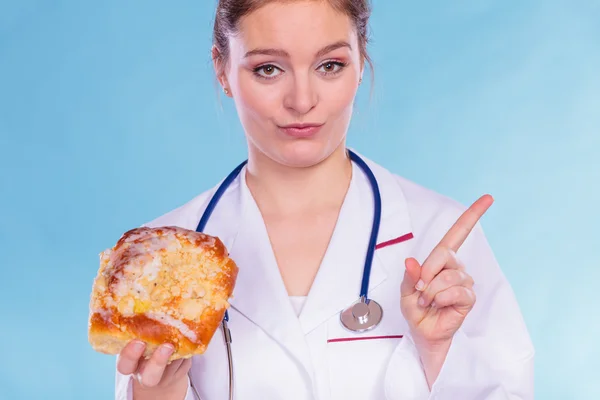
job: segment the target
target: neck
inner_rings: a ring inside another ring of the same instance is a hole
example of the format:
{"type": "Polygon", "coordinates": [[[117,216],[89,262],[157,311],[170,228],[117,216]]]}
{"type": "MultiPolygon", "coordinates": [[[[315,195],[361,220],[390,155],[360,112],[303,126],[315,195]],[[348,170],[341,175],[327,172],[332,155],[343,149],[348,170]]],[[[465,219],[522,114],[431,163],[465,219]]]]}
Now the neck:
{"type": "Polygon", "coordinates": [[[331,207],[340,208],[348,189],[352,174],[351,161],[347,155],[344,142],[329,157],[314,166],[301,168],[282,165],[256,151],[250,151],[246,179],[249,188],[260,209],[269,213],[284,214],[292,214],[318,210],[331,207]]]}

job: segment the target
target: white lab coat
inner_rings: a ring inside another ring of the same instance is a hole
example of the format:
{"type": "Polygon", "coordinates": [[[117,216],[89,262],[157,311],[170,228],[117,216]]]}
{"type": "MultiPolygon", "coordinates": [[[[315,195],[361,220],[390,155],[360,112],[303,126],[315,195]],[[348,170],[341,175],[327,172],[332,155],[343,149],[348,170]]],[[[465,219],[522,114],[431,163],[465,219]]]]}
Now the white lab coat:
{"type": "MultiPolygon", "coordinates": [[[[466,207],[395,175],[364,157],[379,182],[382,199],[382,220],[370,279],[369,296],[380,303],[384,311],[383,320],[375,330],[360,334],[346,331],[339,322],[340,311],[357,301],[372,220],[373,200],[370,184],[360,168],[354,164],[353,178],[331,241],[301,314],[296,316],[281,279],[261,215],[246,185],[244,170],[225,193],[208,222],[206,232],[222,239],[240,270],[229,312],[234,366],[236,399],[279,400],[397,400],[428,399],[451,400],[487,399],[532,399],[534,350],[512,290],[502,273],[479,225],[475,228],[458,253],[475,282],[476,304],[455,336],[441,372],[430,392],[419,358],[400,310],[400,284],[403,276],[405,258],[413,257],[422,262],[466,207]]],[[[204,355],[193,357],[192,378],[203,400],[223,400],[228,396],[227,356],[222,333],[219,328],[204,355]]],[[[216,187],[146,225],[151,226],[174,225],[194,230],[216,187]]],[[[131,399],[130,377],[116,373],[116,399],[131,399]]],[[[194,400],[193,392],[189,388],[186,400],[194,400]]]]}

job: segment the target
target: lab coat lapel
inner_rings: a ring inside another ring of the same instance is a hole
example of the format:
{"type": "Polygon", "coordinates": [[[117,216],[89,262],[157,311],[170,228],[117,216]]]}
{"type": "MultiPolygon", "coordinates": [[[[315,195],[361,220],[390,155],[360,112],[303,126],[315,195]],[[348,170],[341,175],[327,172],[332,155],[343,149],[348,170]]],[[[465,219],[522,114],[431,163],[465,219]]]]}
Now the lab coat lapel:
{"type": "MultiPolygon", "coordinates": [[[[371,228],[372,214],[372,196],[370,190],[365,191],[360,170],[353,163],[352,179],[346,196],[342,205],[336,225],[328,247],[299,318],[304,332],[308,333],[332,316],[358,299],[359,295],[364,262],[371,228]]],[[[386,272],[374,259],[370,284],[375,285],[385,279],[386,272]]]]}
{"type": "MultiPolygon", "coordinates": [[[[309,333],[331,317],[336,315],[359,299],[365,260],[373,219],[373,193],[370,183],[360,168],[354,164],[352,181],[340,213],[339,218],[327,251],[300,316],[300,322],[304,333],[309,333]]],[[[406,201],[398,183],[392,174],[367,159],[362,157],[372,170],[379,185],[382,201],[382,215],[377,244],[404,236],[411,238],[411,226],[406,201]]],[[[395,275],[404,271],[403,256],[408,256],[408,247],[403,243],[399,243],[394,246],[404,246],[393,253],[376,251],[373,260],[369,282],[369,293],[372,293],[391,276],[395,275]]]]}
{"type": "MultiPolygon", "coordinates": [[[[297,361],[310,371],[310,362],[304,336],[353,303],[359,298],[362,275],[373,215],[373,196],[370,184],[361,169],[353,163],[353,177],[329,246],[299,319],[296,317],[281,278],[261,214],[246,185],[244,168],[223,197],[208,223],[205,232],[220,237],[224,242],[240,270],[231,302],[232,307],[254,323],[294,356],[297,361]]],[[[396,179],[391,173],[363,157],[373,172],[378,182],[382,199],[382,216],[378,239],[379,244],[405,236],[410,237],[412,232],[406,200],[396,179]]],[[[410,246],[402,242],[394,245],[395,251],[375,251],[369,284],[369,293],[374,293],[391,275],[404,273],[403,259],[409,256],[410,246]]],[[[199,215],[194,220],[195,225],[199,219],[199,215]]]]}
{"type": "Polygon", "coordinates": [[[244,168],[239,177],[240,186],[239,191],[241,214],[239,218],[239,227],[230,249],[230,255],[235,261],[239,268],[238,277],[231,301],[231,306],[262,329],[265,333],[287,350],[305,369],[308,374],[310,370],[310,362],[306,345],[298,319],[294,312],[281,277],[262,216],[246,185],[244,168]]]}

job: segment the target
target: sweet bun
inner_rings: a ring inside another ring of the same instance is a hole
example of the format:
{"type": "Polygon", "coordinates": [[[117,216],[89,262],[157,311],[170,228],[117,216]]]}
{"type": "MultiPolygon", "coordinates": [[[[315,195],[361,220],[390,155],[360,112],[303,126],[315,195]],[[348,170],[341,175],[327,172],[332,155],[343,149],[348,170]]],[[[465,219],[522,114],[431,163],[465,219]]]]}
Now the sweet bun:
{"type": "Polygon", "coordinates": [[[100,266],[92,288],[88,328],[88,339],[94,350],[107,354],[118,354],[127,343],[134,339],[146,342],[145,358],[149,357],[160,344],[169,343],[176,347],[170,361],[204,353],[207,347],[224,316],[237,279],[238,267],[228,256],[225,246],[218,238],[177,227],[148,228],[143,226],[126,232],[113,248],[106,250],[100,254],[100,266]]]}

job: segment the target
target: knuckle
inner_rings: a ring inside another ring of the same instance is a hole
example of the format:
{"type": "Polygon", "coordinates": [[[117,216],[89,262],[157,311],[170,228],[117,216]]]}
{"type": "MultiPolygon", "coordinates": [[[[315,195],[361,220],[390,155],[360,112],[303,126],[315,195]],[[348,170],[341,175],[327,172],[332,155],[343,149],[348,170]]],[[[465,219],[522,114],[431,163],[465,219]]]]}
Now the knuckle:
{"type": "Polygon", "coordinates": [[[443,292],[441,292],[435,296],[433,300],[438,306],[444,306],[451,302],[451,293],[443,292]]]}
{"type": "Polygon", "coordinates": [[[447,284],[451,284],[455,282],[456,278],[455,274],[453,271],[447,270],[442,276],[442,280],[447,284]]]}
{"type": "Polygon", "coordinates": [[[430,292],[426,293],[424,293],[423,298],[424,302],[427,304],[431,302],[435,297],[436,295],[434,293],[430,292]]]}
{"type": "Polygon", "coordinates": [[[448,250],[449,257],[448,262],[450,262],[455,265],[455,267],[459,270],[464,270],[465,268],[464,264],[455,251],[451,249],[448,250]]]}
{"type": "Polygon", "coordinates": [[[471,276],[467,274],[467,279],[466,279],[469,286],[472,287],[473,287],[475,282],[474,283],[474,279],[471,276]]]}
{"type": "Polygon", "coordinates": [[[452,300],[455,302],[459,300],[462,297],[463,293],[460,287],[456,287],[456,289],[451,292],[452,294],[452,300]]]}
{"type": "Polygon", "coordinates": [[[473,291],[466,287],[461,287],[461,293],[460,291],[461,297],[465,302],[473,304],[475,299],[473,291]]]}
{"type": "Polygon", "coordinates": [[[476,293],[472,290],[468,290],[468,293],[471,299],[473,304],[476,302],[477,298],[476,293]]]}
{"type": "Polygon", "coordinates": [[[450,251],[451,251],[449,247],[445,245],[442,245],[435,249],[437,250],[437,255],[445,261],[447,261],[450,256],[450,251]]]}
{"type": "Polygon", "coordinates": [[[453,261],[457,261],[457,257],[455,251],[449,248],[446,248],[446,258],[447,262],[453,261]]]}
{"type": "Polygon", "coordinates": [[[473,280],[471,276],[463,270],[458,270],[456,271],[457,277],[457,283],[464,284],[462,285],[466,284],[468,287],[471,283],[472,285],[473,280]]]}
{"type": "Polygon", "coordinates": [[[455,255],[455,262],[460,270],[466,270],[466,267],[462,259],[459,257],[455,255]]]}

